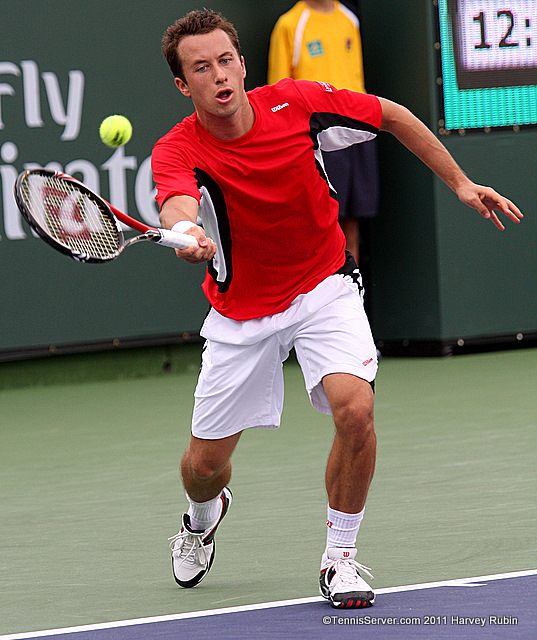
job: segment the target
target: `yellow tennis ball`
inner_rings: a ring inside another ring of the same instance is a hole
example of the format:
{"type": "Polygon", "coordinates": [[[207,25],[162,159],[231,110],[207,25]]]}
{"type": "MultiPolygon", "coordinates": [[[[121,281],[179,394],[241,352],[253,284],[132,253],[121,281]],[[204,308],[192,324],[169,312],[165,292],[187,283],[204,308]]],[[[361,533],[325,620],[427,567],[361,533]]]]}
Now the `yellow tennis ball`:
{"type": "Polygon", "coordinates": [[[110,147],[119,147],[127,143],[130,139],[132,135],[132,126],[129,120],[125,117],[121,115],[112,115],[103,120],[100,126],[99,131],[100,137],[103,143],[110,147]]]}

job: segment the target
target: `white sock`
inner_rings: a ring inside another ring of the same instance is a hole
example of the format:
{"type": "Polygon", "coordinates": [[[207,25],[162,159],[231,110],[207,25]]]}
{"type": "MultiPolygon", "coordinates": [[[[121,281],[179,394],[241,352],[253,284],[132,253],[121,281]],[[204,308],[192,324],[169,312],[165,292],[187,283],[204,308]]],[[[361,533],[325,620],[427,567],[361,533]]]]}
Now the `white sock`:
{"type": "Polygon", "coordinates": [[[326,549],[322,561],[326,560],[327,554],[326,550],[332,547],[354,547],[359,529],[365,512],[365,508],[360,512],[356,514],[351,514],[342,512],[332,509],[328,505],[327,512],[327,540],[326,549]]]}
{"type": "Polygon", "coordinates": [[[190,517],[190,522],[192,530],[205,530],[209,528],[217,522],[222,512],[222,506],[221,493],[214,499],[204,502],[195,502],[186,494],[189,504],[189,508],[187,512],[190,517]]]}

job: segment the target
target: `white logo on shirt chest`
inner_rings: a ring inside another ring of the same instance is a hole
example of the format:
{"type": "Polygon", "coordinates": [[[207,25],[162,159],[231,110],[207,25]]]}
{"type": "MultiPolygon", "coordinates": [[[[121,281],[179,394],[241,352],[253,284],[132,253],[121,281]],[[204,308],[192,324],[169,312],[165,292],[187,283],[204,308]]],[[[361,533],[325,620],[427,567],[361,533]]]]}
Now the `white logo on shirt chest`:
{"type": "Polygon", "coordinates": [[[289,107],[289,103],[287,102],[283,103],[271,108],[272,112],[276,112],[286,107],[289,107]]]}

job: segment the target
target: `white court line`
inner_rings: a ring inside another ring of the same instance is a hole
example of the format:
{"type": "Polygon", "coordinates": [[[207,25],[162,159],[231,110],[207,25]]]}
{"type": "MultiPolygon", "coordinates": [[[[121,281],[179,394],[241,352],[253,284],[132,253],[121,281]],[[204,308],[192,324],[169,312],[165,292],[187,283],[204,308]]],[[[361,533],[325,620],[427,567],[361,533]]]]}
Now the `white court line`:
{"type": "MultiPolygon", "coordinates": [[[[325,601],[321,596],[238,606],[216,609],[126,620],[39,631],[4,635],[0,635],[0,640],[23,640],[60,635],[61,634],[76,633],[164,622],[226,614],[311,603],[325,601]]],[[[459,579],[386,588],[375,590],[375,594],[384,594],[443,587],[475,587],[484,585],[473,583],[537,575],[537,569],[531,569],[522,571],[459,579]]]]}

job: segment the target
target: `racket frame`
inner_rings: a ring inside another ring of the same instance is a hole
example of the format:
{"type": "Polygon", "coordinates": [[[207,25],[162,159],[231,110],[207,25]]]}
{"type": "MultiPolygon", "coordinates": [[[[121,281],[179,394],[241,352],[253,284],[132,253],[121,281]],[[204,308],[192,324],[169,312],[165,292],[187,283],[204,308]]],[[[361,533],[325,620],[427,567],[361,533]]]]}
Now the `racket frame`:
{"type": "Polygon", "coordinates": [[[70,257],[79,262],[98,263],[108,262],[117,258],[123,251],[127,247],[142,241],[150,241],[174,248],[183,249],[190,245],[198,246],[194,236],[175,233],[166,229],[151,227],[122,212],[112,205],[82,182],[63,172],[39,168],[24,171],[17,177],[14,187],[14,195],[16,203],[22,215],[33,231],[50,246],[61,253],[70,257]],[[99,257],[75,251],[57,240],[45,231],[32,214],[22,194],[22,185],[33,173],[46,178],[58,178],[73,185],[97,205],[113,223],[118,233],[118,246],[117,250],[107,255],[99,257]],[[120,221],[134,230],[141,234],[126,240],[120,221]]]}

